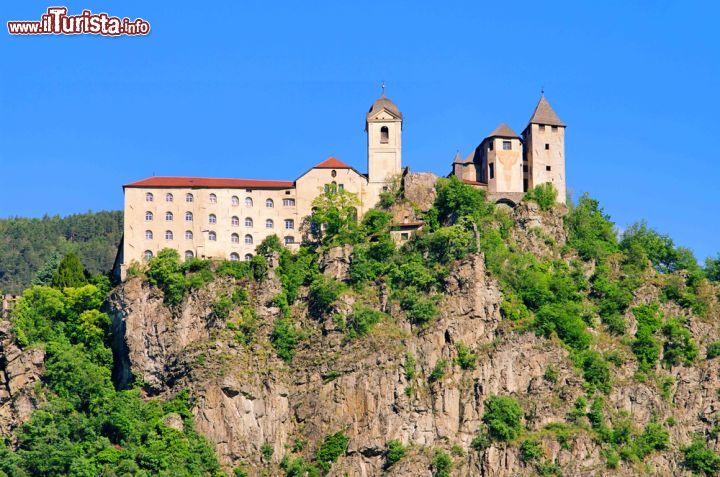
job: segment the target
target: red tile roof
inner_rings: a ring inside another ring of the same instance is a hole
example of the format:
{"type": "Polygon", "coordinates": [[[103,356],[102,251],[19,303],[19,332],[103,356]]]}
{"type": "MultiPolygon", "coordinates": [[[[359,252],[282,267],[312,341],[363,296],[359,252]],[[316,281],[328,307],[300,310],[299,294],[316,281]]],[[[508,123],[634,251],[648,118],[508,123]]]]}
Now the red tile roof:
{"type": "Polygon", "coordinates": [[[326,160],[314,166],[313,168],[328,169],[352,169],[352,167],[348,165],[334,157],[331,157],[326,160]]]}
{"type": "Polygon", "coordinates": [[[210,178],[194,177],[168,177],[156,176],[123,185],[123,187],[194,187],[217,188],[245,188],[268,189],[282,189],[294,187],[294,182],[290,181],[261,180],[249,179],[210,178]]]}

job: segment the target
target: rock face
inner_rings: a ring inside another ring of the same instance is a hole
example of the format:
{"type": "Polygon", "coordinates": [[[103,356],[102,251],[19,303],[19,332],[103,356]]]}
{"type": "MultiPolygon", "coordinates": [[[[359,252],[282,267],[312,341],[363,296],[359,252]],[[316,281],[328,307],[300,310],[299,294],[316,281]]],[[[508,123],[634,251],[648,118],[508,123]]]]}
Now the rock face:
{"type": "MultiPolygon", "coordinates": [[[[303,304],[293,307],[293,320],[302,324],[309,334],[288,364],[278,359],[268,339],[281,311],[270,302],[280,288],[272,259],[268,277],[258,285],[233,283],[220,279],[193,293],[174,311],[163,306],[161,293],[139,280],[131,279],[114,292],[109,307],[117,337],[114,350],[124,364],[115,374],[124,382],[140,376],[150,393],[168,397],[186,388],[192,393],[196,428],[213,442],[222,461],[229,469],[242,463],[249,475],[284,475],[278,464],[299,441],[308,443],[299,453],[310,459],[323,438],[341,430],[349,437],[348,452],[333,465],[329,476],[431,475],[435,449],[455,450],[452,476],[522,476],[535,474],[535,466],[522,460],[518,444],[493,443],[479,453],[470,445],[481,427],[486,399],[492,395],[513,396],[523,405],[523,426],[536,437],[548,462],[555,462],[566,476],[614,475],[629,476],[642,472],[640,465],[622,462],[617,469],[607,469],[602,448],[584,426],[573,430],[563,439],[545,429],[548,424],[566,423],[576,398],[587,395],[581,375],[571,362],[569,351],[553,341],[519,329],[501,315],[501,288],[486,269],[483,255],[472,255],[450,266],[446,278],[445,293],[438,304],[440,315],[421,330],[411,327],[396,303],[388,300],[382,284],[364,294],[376,292],[378,307],[386,310],[395,320],[381,323],[366,337],[347,341],[337,320],[352,310],[353,292],[341,297],[330,315],[321,319],[309,316],[303,304]],[[237,286],[246,286],[258,321],[251,346],[238,342],[228,324],[238,317],[215,318],[212,303],[237,286]],[[384,470],[386,445],[392,438],[411,445],[406,458],[384,470]],[[478,356],[474,369],[462,369],[457,363],[459,344],[470,347],[478,356]],[[432,370],[444,360],[447,369],[441,379],[428,380],[432,370]],[[406,368],[409,356],[417,363],[414,377],[406,368]],[[263,444],[274,449],[269,459],[262,457],[263,444]]],[[[690,475],[683,466],[681,448],[695,432],[707,432],[720,418],[720,360],[703,360],[693,367],[678,366],[669,370],[673,380],[664,397],[656,384],[632,379],[637,366],[630,353],[612,374],[618,384],[604,399],[617,411],[609,420],[626,413],[640,430],[651,421],[664,422],[672,418],[670,450],[650,455],[643,465],[647,475],[690,475]]],[[[518,224],[512,232],[526,250],[550,253],[541,237],[552,238],[557,245],[565,242],[561,213],[540,211],[534,204],[522,204],[514,211],[518,224]]],[[[325,273],[340,280],[346,279],[352,248],[341,247],[327,251],[320,264],[325,273]]],[[[701,348],[720,337],[717,322],[694,321],[690,327],[701,348]]],[[[650,285],[638,291],[637,303],[658,300],[658,288],[650,285]]],[[[709,445],[720,450],[717,439],[709,445]]],[[[28,356],[26,364],[39,361],[28,356]]]]}
{"type": "Polygon", "coordinates": [[[27,420],[38,405],[38,399],[35,393],[34,386],[41,379],[45,355],[44,349],[38,348],[33,348],[22,350],[13,342],[8,321],[0,321],[0,437],[8,437],[13,429],[27,420]]]}
{"type": "Polygon", "coordinates": [[[521,248],[539,256],[556,256],[554,249],[565,244],[567,238],[563,223],[563,218],[567,211],[565,207],[560,205],[548,211],[541,210],[538,204],[530,201],[521,203],[511,211],[515,223],[511,231],[512,238],[521,248]]]}
{"type": "Polygon", "coordinates": [[[403,176],[402,189],[403,198],[422,211],[426,211],[431,208],[435,200],[437,194],[435,188],[435,184],[438,178],[435,174],[424,172],[419,173],[408,173],[403,176]]]}

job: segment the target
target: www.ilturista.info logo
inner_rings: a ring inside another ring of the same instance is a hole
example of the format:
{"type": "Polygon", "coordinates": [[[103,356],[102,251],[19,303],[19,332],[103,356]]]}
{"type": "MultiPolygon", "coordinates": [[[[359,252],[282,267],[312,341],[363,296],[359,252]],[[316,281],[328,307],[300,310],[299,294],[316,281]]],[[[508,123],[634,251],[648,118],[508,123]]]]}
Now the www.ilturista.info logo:
{"type": "Polygon", "coordinates": [[[93,14],[90,10],[84,10],[78,15],[67,15],[67,7],[49,7],[46,14],[43,14],[40,21],[7,21],[8,32],[13,35],[64,34],[68,35],[85,34],[92,34],[110,36],[133,35],[148,35],[150,31],[150,23],[140,18],[133,20],[111,16],[106,13],[93,14]]]}

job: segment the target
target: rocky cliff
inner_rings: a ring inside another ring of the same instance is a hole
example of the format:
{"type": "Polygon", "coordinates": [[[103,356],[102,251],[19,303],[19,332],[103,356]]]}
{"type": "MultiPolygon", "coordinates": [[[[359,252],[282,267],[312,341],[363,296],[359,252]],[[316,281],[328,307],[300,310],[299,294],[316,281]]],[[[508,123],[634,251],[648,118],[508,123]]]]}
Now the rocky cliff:
{"type": "MultiPolygon", "coordinates": [[[[281,289],[273,259],[267,276],[259,282],[218,279],[187,296],[178,308],[165,306],[161,292],[137,277],[129,280],[113,292],[109,304],[115,338],[116,378],[121,384],[140,379],[151,395],[170,396],[189,388],[196,427],[214,443],[221,460],[229,468],[240,466],[250,475],[282,475],[280,461],[290,453],[310,459],[324,437],[342,430],[349,439],[347,451],[331,468],[330,475],[370,476],[381,475],[434,475],[436,449],[445,449],[453,461],[451,475],[507,476],[512,475],[689,475],[680,450],[696,432],[706,433],[718,420],[720,361],[700,359],[694,366],[676,365],[662,371],[664,388],[654,379],[634,379],[638,365],[626,342],[595,333],[599,349],[621,355],[611,372],[614,385],[605,398],[609,421],[628,419],[637,430],[653,422],[667,423],[670,445],[662,452],[653,452],[643,461],[628,459],[609,467],[602,445],[586,426],[574,424],[570,416],[578,399],[588,392],[566,345],[513,325],[501,312],[502,294],[498,281],[488,272],[483,254],[475,253],[449,266],[437,317],[424,327],[413,326],[395,301],[388,301],[381,283],[369,289],[362,298],[393,318],[379,323],[368,335],[348,341],[342,326],[358,296],[348,291],[333,304],[332,312],[321,318],[308,312],[305,287],[291,312],[307,335],[289,363],[278,358],[270,343],[271,330],[283,311],[271,301],[281,289]],[[523,406],[522,425],[542,447],[542,463],[526,458],[518,442],[473,443],[482,424],[486,399],[492,395],[514,396],[523,406]],[[222,317],[213,311],[213,303],[238,287],[246,288],[258,322],[250,345],[234,340],[234,312],[222,317]],[[395,439],[407,445],[406,457],[387,468],[387,443],[395,439]],[[458,365],[458,344],[469,346],[477,356],[477,365],[466,369],[458,365]],[[431,376],[441,363],[446,363],[440,376],[431,376]],[[408,356],[415,362],[415,372],[409,372],[408,356]]],[[[542,212],[535,204],[523,204],[514,210],[514,224],[510,235],[517,248],[560,259],[566,238],[561,211],[542,212]]],[[[688,317],[690,331],[701,348],[720,337],[716,315],[701,319],[669,302],[662,311],[688,317]]],[[[346,279],[353,248],[328,249],[319,266],[332,277],[346,279]]],[[[636,291],[633,304],[658,301],[659,289],[651,271],[644,286],[636,291]]],[[[27,375],[41,357],[30,357],[17,366],[27,375]]],[[[629,310],[624,317],[632,331],[637,324],[629,310]]],[[[710,447],[720,451],[720,444],[713,438],[710,447]]]]}

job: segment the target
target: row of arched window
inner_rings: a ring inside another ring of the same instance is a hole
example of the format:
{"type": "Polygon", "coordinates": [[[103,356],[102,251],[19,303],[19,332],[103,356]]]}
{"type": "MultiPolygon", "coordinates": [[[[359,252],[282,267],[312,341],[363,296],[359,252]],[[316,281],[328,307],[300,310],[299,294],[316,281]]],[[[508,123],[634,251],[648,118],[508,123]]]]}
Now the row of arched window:
{"type": "MultiPolygon", "coordinates": [[[[295,199],[286,198],[282,200],[284,206],[295,206],[295,199]]],[[[194,203],[194,195],[188,192],[185,196],[185,203],[194,203]]],[[[240,206],[240,200],[238,196],[232,196],[231,200],[232,206],[240,206]]],[[[209,196],[209,203],[213,204],[217,204],[217,195],[212,192],[209,196]]],[[[245,207],[253,207],[253,199],[250,197],[246,197],[244,201],[245,207]]],[[[154,202],[154,194],[148,191],[145,196],[146,202],[154,202]]],[[[269,198],[265,200],[265,206],[268,208],[274,208],[274,203],[273,199],[269,198]]],[[[174,202],[174,197],[172,193],[165,193],[165,202],[174,202]]]]}
{"type": "MultiPolygon", "coordinates": [[[[239,261],[240,257],[238,253],[233,252],[229,256],[230,261],[239,261]]],[[[186,260],[194,258],[194,254],[192,250],[187,250],[184,254],[186,260]]],[[[151,259],[154,255],[151,250],[145,250],[144,255],[145,260],[151,259]]],[[[250,261],[254,255],[249,253],[245,254],[244,258],[246,261],[250,261]]]]}
{"type": "MultiPolygon", "coordinates": [[[[232,233],[230,237],[231,243],[240,244],[240,235],[236,233],[232,233]]],[[[254,243],[253,236],[247,233],[244,237],[244,244],[251,245],[254,243]]],[[[214,231],[208,231],[208,240],[213,241],[217,241],[217,233],[214,231]]],[[[154,240],[154,233],[150,230],[145,230],[145,240],[154,240]]],[[[164,235],[165,240],[174,240],[174,235],[173,231],[167,230],[164,235]]],[[[188,230],[184,234],[185,240],[192,240],[194,236],[192,231],[188,230]]],[[[292,236],[285,236],[285,244],[291,244],[295,242],[294,237],[292,236]]]]}
{"type": "MultiPolygon", "coordinates": [[[[294,219],[285,219],[284,224],[286,229],[294,229],[294,219]]],[[[244,227],[254,227],[254,222],[251,217],[246,217],[244,220],[244,227]]],[[[217,224],[217,216],[214,214],[209,214],[208,219],[208,224],[217,224]]],[[[150,211],[146,211],[145,216],[145,221],[153,221],[155,215],[150,211]]],[[[236,216],[231,217],[231,226],[240,226],[240,219],[236,216]]],[[[193,216],[192,212],[185,212],[185,222],[193,222],[193,216]]],[[[274,221],[271,219],[265,219],[265,228],[274,228],[274,221]]],[[[165,221],[174,221],[174,216],[172,212],[165,212],[165,221]]]]}

